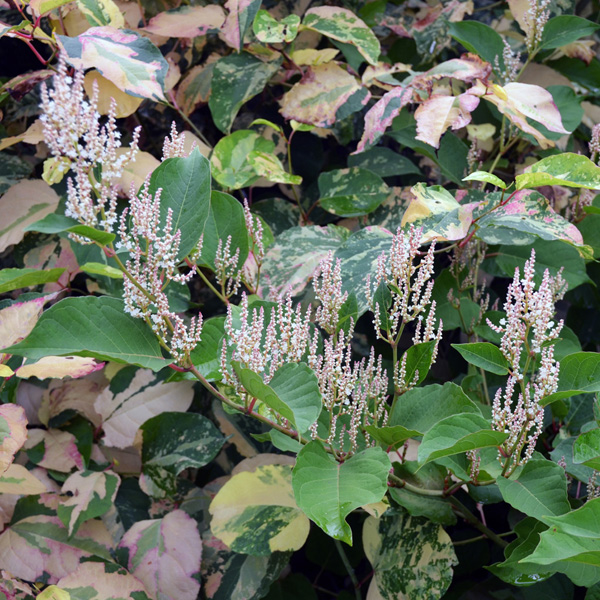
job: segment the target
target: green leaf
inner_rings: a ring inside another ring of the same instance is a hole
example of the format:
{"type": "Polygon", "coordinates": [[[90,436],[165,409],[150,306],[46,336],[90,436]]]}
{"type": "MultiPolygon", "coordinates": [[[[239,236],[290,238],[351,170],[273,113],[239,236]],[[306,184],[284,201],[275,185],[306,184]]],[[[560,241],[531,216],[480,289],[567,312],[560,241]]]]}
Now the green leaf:
{"type": "Polygon", "coordinates": [[[114,279],[123,279],[124,276],[122,271],[118,269],[102,263],[94,262],[86,262],[85,264],[81,265],[80,270],[86,273],[93,275],[99,275],[108,277],[114,279]]]}
{"type": "Polygon", "coordinates": [[[366,504],[380,502],[387,490],[387,476],[391,465],[386,453],[380,448],[369,448],[354,455],[344,462],[339,463],[329,455],[318,441],[311,441],[299,452],[293,472],[292,483],[297,504],[307,516],[332,537],[352,545],[352,532],[345,518],[351,511],[366,504]]]}
{"type": "Polygon", "coordinates": [[[549,156],[526,168],[522,174],[516,176],[516,186],[518,190],[549,185],[560,185],[570,187],[600,190],[600,168],[588,158],[579,154],[566,152],[549,156]]]}
{"type": "Polygon", "coordinates": [[[427,376],[432,362],[434,349],[436,344],[435,339],[430,341],[412,345],[406,350],[405,355],[407,357],[406,364],[406,377],[405,381],[409,383],[414,383],[415,386],[423,382],[427,376]]]}
{"type": "Polygon", "coordinates": [[[411,160],[385,147],[375,147],[360,154],[353,154],[348,157],[348,167],[357,167],[368,170],[381,177],[390,177],[409,174],[420,175],[421,171],[411,160]]]}
{"type": "Polygon", "coordinates": [[[559,516],[548,516],[546,520],[548,524],[559,529],[562,533],[578,537],[585,537],[600,539],[600,498],[588,498],[585,504],[579,508],[559,516]]]}
{"type": "Polygon", "coordinates": [[[463,178],[463,181],[477,181],[489,183],[493,185],[502,189],[506,189],[507,185],[498,177],[489,172],[483,171],[476,171],[463,178]]]}
{"type": "Polygon", "coordinates": [[[200,413],[164,412],[144,422],[140,429],[142,436],[142,471],[144,478],[148,478],[152,484],[150,488],[152,497],[173,496],[177,489],[177,475],[186,468],[201,468],[214,459],[223,446],[225,439],[213,424],[200,413]]]}
{"type": "Polygon", "coordinates": [[[567,486],[565,472],[560,466],[546,459],[530,459],[515,478],[508,479],[501,477],[497,478],[497,483],[504,500],[516,509],[543,522],[546,516],[557,516],[568,512],[570,507],[567,497],[567,486]]]}
{"type": "Polygon", "coordinates": [[[253,27],[254,33],[259,41],[266,44],[283,43],[281,42],[291,43],[297,36],[301,18],[294,14],[289,15],[279,21],[275,19],[265,10],[259,10],[254,18],[253,27]]]}
{"type": "Polygon", "coordinates": [[[181,238],[178,259],[186,257],[197,245],[204,224],[208,217],[210,198],[210,166],[208,161],[196,147],[187,158],[182,157],[170,158],[162,162],[152,173],[150,180],[149,193],[153,195],[158,189],[162,189],[160,206],[161,215],[160,224],[164,227],[169,208],[172,212],[172,232],[181,231],[181,238]]]}
{"type": "Polygon", "coordinates": [[[467,21],[453,22],[448,23],[448,30],[450,35],[461,44],[470,52],[474,52],[493,66],[496,56],[500,62],[501,66],[503,65],[503,58],[502,58],[504,47],[501,36],[490,26],[478,21],[472,20],[467,21]]]}
{"type": "Polygon", "coordinates": [[[356,167],[352,167],[348,169],[343,169],[322,173],[318,180],[321,207],[331,213],[345,217],[352,217],[365,215],[376,209],[390,194],[391,190],[379,176],[367,170],[356,167]]]}
{"type": "Polygon", "coordinates": [[[258,179],[258,174],[248,159],[250,153],[256,149],[268,153],[273,151],[275,147],[274,142],[266,139],[254,131],[250,130],[239,130],[220,139],[213,151],[210,161],[212,169],[212,174],[216,181],[227,189],[234,190],[251,185],[258,179]]]}
{"type": "Polygon", "coordinates": [[[220,359],[224,334],[224,317],[214,317],[204,322],[202,328],[201,340],[192,351],[190,356],[192,363],[201,374],[209,381],[219,381],[222,377],[220,370],[220,359]]]}
{"type": "Polygon", "coordinates": [[[493,344],[485,342],[479,342],[477,343],[451,344],[461,355],[467,362],[497,375],[506,375],[509,370],[509,364],[498,347],[493,344]]]}
{"type": "Polygon", "coordinates": [[[472,450],[489,447],[499,447],[508,437],[507,433],[492,430],[488,421],[480,415],[465,413],[450,416],[433,425],[424,436],[418,450],[419,463],[426,463],[446,456],[450,456],[472,450]]]}
{"type": "Polygon", "coordinates": [[[317,419],[322,409],[322,399],[316,375],[305,363],[286,363],[276,371],[268,385],[264,383],[261,376],[248,369],[242,368],[240,364],[234,361],[233,364],[235,372],[247,392],[289,421],[299,433],[304,433],[317,419]]]}
{"type": "Polygon", "coordinates": [[[77,68],[87,69],[94,68],[121,90],[130,95],[143,98],[149,98],[159,101],[166,101],[164,94],[165,79],[169,66],[159,49],[148,39],[133,31],[126,29],[116,29],[112,27],[92,27],[75,38],[56,34],[56,39],[64,50],[67,61],[77,68]]]}
{"type": "Polygon", "coordinates": [[[242,471],[232,476],[219,491],[211,503],[210,508],[212,533],[234,551],[255,556],[267,556],[273,552],[297,550],[303,546],[309,532],[309,521],[296,504],[292,487],[292,471],[289,465],[262,465],[253,472],[242,471]]]}
{"type": "Polygon", "coordinates": [[[435,384],[413,389],[400,396],[390,416],[388,423],[389,427],[400,425],[408,429],[418,431],[424,434],[440,421],[450,416],[464,413],[481,414],[479,409],[475,403],[469,399],[460,387],[453,383],[448,382],[443,385],[435,384]]]}
{"type": "Polygon", "coordinates": [[[409,516],[405,511],[388,511],[379,519],[368,517],[363,525],[363,542],[365,553],[374,570],[374,575],[369,587],[368,598],[400,599],[405,598],[434,599],[441,598],[451,584],[453,572],[452,567],[458,563],[451,539],[441,526],[426,519],[409,516]]]}
{"type": "Polygon", "coordinates": [[[309,9],[305,14],[302,25],[334,40],[354,46],[371,65],[376,65],[381,51],[378,39],[369,27],[351,11],[344,8],[329,6],[322,6],[309,9]]]}
{"type": "Polygon", "coordinates": [[[5,353],[15,354],[36,360],[49,355],[76,355],[137,365],[157,371],[169,364],[169,360],[163,358],[157,339],[149,327],[142,321],[124,313],[124,303],[120,300],[106,296],[100,297],[89,296],[64,299],[45,311],[27,338],[19,343],[4,349],[5,353]]]}
{"type": "Polygon", "coordinates": [[[596,470],[600,471],[600,429],[593,429],[578,436],[573,446],[573,462],[577,464],[583,464],[596,470]]]}
{"type": "Polygon", "coordinates": [[[24,228],[25,231],[36,231],[42,233],[54,234],[55,233],[70,232],[87,238],[103,246],[110,244],[116,238],[115,234],[98,230],[88,226],[80,224],[75,220],[60,214],[53,213],[48,215],[42,219],[31,224],[24,228]]]}
{"type": "Polygon", "coordinates": [[[559,15],[549,20],[544,27],[541,43],[539,49],[555,49],[573,42],[583,37],[591,35],[600,28],[600,25],[586,19],[577,16],[569,15],[559,15]]]}
{"type": "Polygon", "coordinates": [[[559,374],[559,384],[558,391],[543,399],[543,406],[547,405],[557,400],[583,393],[590,393],[600,391],[600,353],[586,352],[578,352],[568,356],[561,360],[559,374]]]}
{"type": "Polygon", "coordinates": [[[246,53],[232,55],[219,59],[215,65],[213,72],[209,106],[214,122],[218,129],[224,133],[228,134],[238,112],[242,105],[263,90],[267,82],[277,71],[281,63],[281,59],[275,62],[267,63],[246,53]]]}
{"type": "Polygon", "coordinates": [[[58,268],[43,270],[25,268],[25,269],[8,268],[0,270],[0,293],[5,293],[13,290],[57,281],[66,269],[58,268]]]}
{"type": "Polygon", "coordinates": [[[407,440],[413,437],[417,437],[422,435],[422,432],[412,429],[408,429],[400,425],[380,427],[372,425],[368,425],[364,428],[371,436],[374,439],[389,447],[396,449],[407,440]]]}

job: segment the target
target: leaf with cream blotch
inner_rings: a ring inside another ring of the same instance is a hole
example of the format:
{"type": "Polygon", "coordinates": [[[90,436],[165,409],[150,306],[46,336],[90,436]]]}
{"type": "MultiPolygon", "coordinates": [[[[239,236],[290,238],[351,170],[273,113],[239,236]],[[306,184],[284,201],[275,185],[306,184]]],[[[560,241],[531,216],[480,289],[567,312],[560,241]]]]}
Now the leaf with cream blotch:
{"type": "Polygon", "coordinates": [[[223,8],[215,3],[204,6],[192,6],[186,5],[167,11],[159,13],[150,19],[144,30],[157,35],[176,38],[194,38],[212,32],[219,31],[225,20],[225,14],[223,8]]]}
{"type": "Polygon", "coordinates": [[[27,438],[27,419],[23,408],[14,404],[4,404],[0,406],[0,475],[6,471],[12,462],[16,453],[23,445],[27,438]]]}

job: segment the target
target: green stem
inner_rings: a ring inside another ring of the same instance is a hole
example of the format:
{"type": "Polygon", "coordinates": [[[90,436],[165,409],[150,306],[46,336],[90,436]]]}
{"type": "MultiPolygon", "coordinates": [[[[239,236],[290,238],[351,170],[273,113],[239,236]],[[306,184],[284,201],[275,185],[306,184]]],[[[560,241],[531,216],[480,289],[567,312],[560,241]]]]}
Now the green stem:
{"type": "Polygon", "coordinates": [[[466,521],[481,532],[486,537],[504,549],[508,544],[503,539],[488,528],[474,515],[455,497],[451,496],[449,500],[466,521]]]}
{"type": "Polygon", "coordinates": [[[179,115],[190,127],[193,131],[198,137],[204,143],[210,148],[212,149],[212,146],[204,135],[199,129],[183,111],[178,107],[176,103],[173,95],[171,95],[171,99],[173,103],[167,102],[167,106],[176,111],[179,115]]]}
{"type": "Polygon", "coordinates": [[[209,280],[204,274],[200,268],[196,266],[196,272],[211,291],[225,304],[229,304],[228,298],[216,289],[209,280]]]}
{"type": "Polygon", "coordinates": [[[355,598],[358,600],[362,600],[362,596],[360,590],[360,585],[357,578],[353,568],[348,559],[348,558],[340,541],[336,539],[334,539],[335,546],[347,572],[352,582],[354,588],[355,598]]]}
{"type": "MultiPolygon", "coordinates": [[[[465,540],[454,541],[453,544],[455,546],[461,546],[483,540],[488,539],[486,535],[481,535],[465,540]]],[[[501,534],[497,534],[499,538],[508,537],[506,536],[514,535],[514,531],[510,531],[501,534]]]]}

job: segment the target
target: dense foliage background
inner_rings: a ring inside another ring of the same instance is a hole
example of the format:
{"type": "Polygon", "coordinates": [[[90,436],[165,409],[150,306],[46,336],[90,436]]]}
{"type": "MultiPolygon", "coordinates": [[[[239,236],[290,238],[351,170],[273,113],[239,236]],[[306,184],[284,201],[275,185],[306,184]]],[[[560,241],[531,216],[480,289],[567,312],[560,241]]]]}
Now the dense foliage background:
{"type": "Polygon", "coordinates": [[[600,597],[600,369],[599,272],[600,66],[596,54],[600,9],[596,0],[420,1],[385,0],[336,2],[235,0],[214,3],[174,0],[0,0],[0,565],[0,599],[78,600],[309,599],[566,599],[600,597]]]}

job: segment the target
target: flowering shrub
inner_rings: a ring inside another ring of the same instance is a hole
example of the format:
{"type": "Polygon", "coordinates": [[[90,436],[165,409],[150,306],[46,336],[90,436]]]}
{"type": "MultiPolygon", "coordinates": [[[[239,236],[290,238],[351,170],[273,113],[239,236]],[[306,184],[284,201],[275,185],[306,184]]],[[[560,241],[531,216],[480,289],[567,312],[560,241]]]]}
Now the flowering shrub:
{"type": "Polygon", "coordinates": [[[0,43],[17,43],[40,64],[1,81],[0,169],[2,266],[0,279],[0,598],[166,600],[351,597],[424,599],[473,597],[594,598],[600,589],[600,411],[600,362],[597,314],[600,128],[597,107],[596,8],[564,0],[511,0],[499,3],[339,2],[334,6],[290,1],[163,4],[117,0],[0,0],[0,43]]]}

